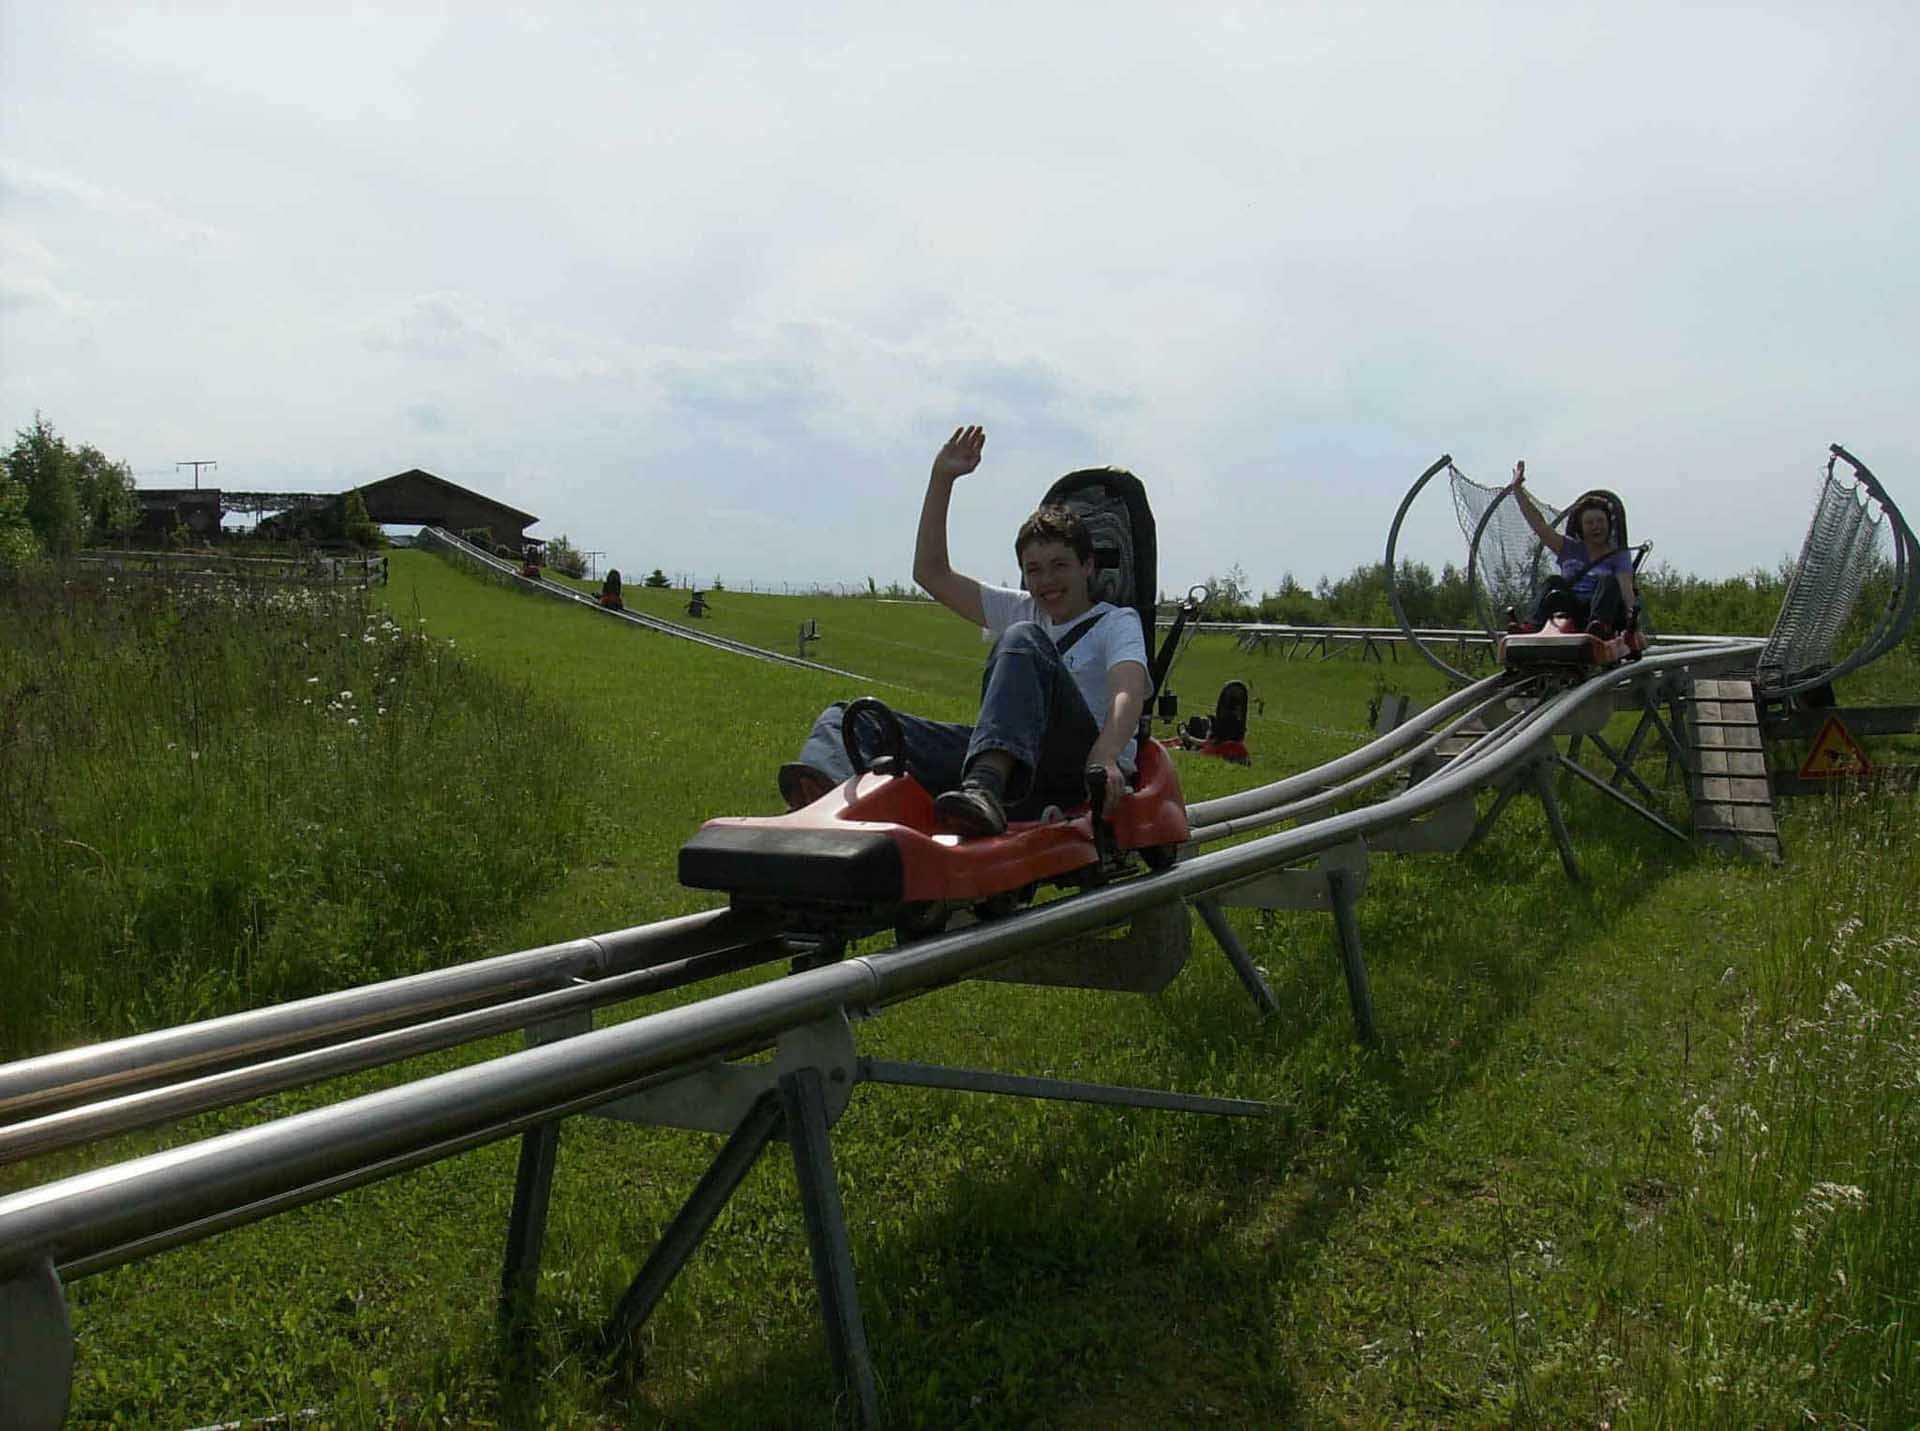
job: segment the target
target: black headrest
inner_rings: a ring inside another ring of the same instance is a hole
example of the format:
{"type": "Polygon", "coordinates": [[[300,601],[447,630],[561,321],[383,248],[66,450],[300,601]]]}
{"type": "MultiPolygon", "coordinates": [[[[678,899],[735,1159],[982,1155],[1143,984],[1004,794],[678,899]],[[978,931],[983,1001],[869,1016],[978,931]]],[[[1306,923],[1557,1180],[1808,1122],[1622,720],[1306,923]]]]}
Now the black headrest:
{"type": "Polygon", "coordinates": [[[1140,478],[1122,468],[1106,467],[1077,470],[1060,478],[1048,490],[1041,505],[1063,505],[1074,511],[1086,526],[1094,546],[1095,572],[1090,591],[1092,598],[1131,608],[1139,614],[1147,647],[1152,651],[1157,590],[1157,539],[1154,519],[1140,478]]]}

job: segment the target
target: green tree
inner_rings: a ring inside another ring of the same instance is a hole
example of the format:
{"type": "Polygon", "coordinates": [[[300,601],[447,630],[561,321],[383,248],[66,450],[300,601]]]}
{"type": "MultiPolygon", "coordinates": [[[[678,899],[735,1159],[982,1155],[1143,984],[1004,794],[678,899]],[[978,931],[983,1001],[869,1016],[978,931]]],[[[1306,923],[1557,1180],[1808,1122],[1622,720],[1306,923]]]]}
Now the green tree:
{"type": "Polygon", "coordinates": [[[0,470],[0,576],[9,575],[38,558],[41,550],[40,543],[26,517],[27,491],[23,484],[0,470]]]}
{"type": "Polygon", "coordinates": [[[141,514],[132,472],[127,463],[113,461],[91,444],[85,444],[72,454],[72,473],[84,531],[83,540],[90,543],[103,541],[136,525],[141,514]]]}
{"type": "Polygon", "coordinates": [[[6,474],[25,488],[26,496],[24,515],[42,547],[55,556],[67,556],[79,546],[83,533],[82,516],[76,489],[73,454],[44,417],[36,413],[33,425],[16,433],[16,442],[5,457],[6,474]]]}
{"type": "Polygon", "coordinates": [[[375,548],[383,544],[384,536],[377,524],[372,522],[360,490],[356,488],[347,492],[342,505],[342,533],[348,541],[363,549],[375,548]]]}
{"type": "Polygon", "coordinates": [[[655,589],[668,589],[671,584],[669,579],[662,569],[656,568],[645,577],[643,584],[646,588],[655,589]]]}
{"type": "Polygon", "coordinates": [[[585,557],[564,533],[548,541],[545,550],[545,564],[575,579],[584,577],[586,569],[585,557]]]}

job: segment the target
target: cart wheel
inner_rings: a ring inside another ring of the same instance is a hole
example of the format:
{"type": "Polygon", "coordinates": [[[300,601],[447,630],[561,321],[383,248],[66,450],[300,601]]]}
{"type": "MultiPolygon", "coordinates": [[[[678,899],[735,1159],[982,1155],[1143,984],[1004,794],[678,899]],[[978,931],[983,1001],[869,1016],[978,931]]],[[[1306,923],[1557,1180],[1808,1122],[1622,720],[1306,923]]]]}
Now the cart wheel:
{"type": "Polygon", "coordinates": [[[897,938],[902,943],[933,936],[945,930],[950,914],[950,907],[943,901],[922,901],[910,903],[902,907],[896,918],[894,926],[897,938]]]}
{"type": "Polygon", "coordinates": [[[1179,846],[1170,844],[1144,847],[1139,849],[1138,853],[1149,870],[1156,872],[1171,868],[1179,859],[1179,846]]]}
{"type": "Polygon", "coordinates": [[[1002,919],[1017,913],[1031,900],[1037,887],[1030,884],[1022,887],[1001,892],[975,904],[973,908],[975,915],[983,921],[1002,919]]]}

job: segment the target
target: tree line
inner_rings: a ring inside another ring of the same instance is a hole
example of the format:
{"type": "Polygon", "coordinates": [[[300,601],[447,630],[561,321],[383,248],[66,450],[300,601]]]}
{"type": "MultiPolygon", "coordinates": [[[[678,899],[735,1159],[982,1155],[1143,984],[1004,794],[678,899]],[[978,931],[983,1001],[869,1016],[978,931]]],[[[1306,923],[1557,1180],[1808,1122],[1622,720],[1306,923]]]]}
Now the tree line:
{"type": "MultiPolygon", "coordinates": [[[[1765,635],[1772,629],[1794,571],[1794,561],[1784,559],[1775,570],[1756,567],[1736,576],[1711,578],[1683,573],[1664,561],[1653,562],[1636,575],[1635,586],[1657,631],[1693,634],[1765,635]]],[[[1272,590],[1251,593],[1244,570],[1236,564],[1223,576],[1210,576],[1207,583],[1214,593],[1203,619],[1313,626],[1395,626],[1384,563],[1363,561],[1339,579],[1321,576],[1310,591],[1287,571],[1272,590]]],[[[1410,625],[1482,629],[1484,623],[1464,568],[1447,562],[1438,573],[1425,563],[1404,559],[1399,563],[1397,584],[1410,625]]],[[[1893,567],[1883,556],[1864,582],[1852,626],[1880,613],[1892,591],[1893,567]]]]}
{"type": "Polygon", "coordinates": [[[18,431],[13,445],[0,457],[0,571],[20,567],[45,556],[65,557],[89,544],[103,541],[134,526],[141,516],[132,473],[127,463],[111,459],[91,444],[72,446],[38,413],[31,425],[18,431]]]}
{"type": "MultiPolygon", "coordinates": [[[[130,468],[88,443],[73,447],[38,414],[0,459],[0,572],[46,556],[62,557],[133,527],[141,515],[130,468]]],[[[1208,620],[1307,625],[1394,626],[1384,564],[1363,561],[1339,579],[1322,575],[1310,590],[1286,571],[1272,589],[1255,592],[1240,564],[1206,581],[1214,594],[1205,614],[1208,620]]],[[[1792,575],[1793,562],[1784,560],[1776,570],[1754,569],[1734,577],[1708,578],[1681,573],[1666,562],[1655,562],[1635,578],[1644,603],[1658,629],[1675,633],[1764,634],[1771,629],[1792,575]]],[[[1417,627],[1480,627],[1482,621],[1464,568],[1448,562],[1437,572],[1426,563],[1402,559],[1397,583],[1408,620],[1417,627]]],[[[356,491],[330,517],[340,531],[327,534],[370,545],[380,540],[356,491]]],[[[563,534],[546,543],[546,564],[575,575],[585,574],[585,555],[563,534]]],[[[1865,584],[1858,612],[1877,612],[1891,589],[1892,565],[1883,560],[1865,584]]],[[[656,567],[642,585],[666,588],[670,579],[656,567]]],[[[869,578],[870,595],[910,594],[896,585],[881,591],[869,578]]],[[[717,577],[710,589],[723,589],[717,577]]]]}

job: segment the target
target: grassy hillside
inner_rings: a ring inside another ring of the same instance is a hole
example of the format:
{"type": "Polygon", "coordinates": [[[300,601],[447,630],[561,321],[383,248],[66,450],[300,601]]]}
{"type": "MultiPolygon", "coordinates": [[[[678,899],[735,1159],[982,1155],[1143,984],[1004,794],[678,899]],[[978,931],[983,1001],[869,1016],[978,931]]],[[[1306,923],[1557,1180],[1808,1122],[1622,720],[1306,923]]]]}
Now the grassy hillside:
{"type": "MultiPolygon", "coordinates": [[[[1325,917],[1234,915],[1282,1004],[1264,1024],[1203,932],[1182,977],[1155,999],[971,983],[890,1011],[860,1028],[865,1053],[1264,1099],[1275,1116],[1253,1123],[866,1087],[835,1131],[835,1153],[877,1368],[895,1419],[917,1425],[1423,1424],[1912,1423],[1920,1414],[1914,1347],[1920,987],[1915,975],[1920,829],[1910,799],[1816,802],[1787,817],[1788,866],[1765,870],[1702,857],[1578,794],[1569,815],[1592,882],[1570,889],[1527,801],[1468,857],[1376,859],[1360,914],[1383,1042],[1356,1047],[1325,917]]],[[[709,1137],[574,1119],[562,1139],[532,1375],[514,1384],[496,1361],[491,1313],[516,1151],[507,1143],[74,1285],[78,1424],[186,1425],[316,1408],[333,1424],[820,1425],[834,1419],[794,1179],[781,1158],[758,1167],[647,1329],[643,1372],[599,1358],[595,1331],[718,1145],[709,1137]]],[[[387,601],[398,625],[421,624],[478,674],[533,693],[582,733],[590,772],[580,808],[533,798],[513,819],[588,830],[587,848],[487,932],[497,951],[663,917],[707,902],[672,883],[671,852],[704,816],[774,808],[771,777],[822,703],[860,693],[859,683],[715,654],[469,577],[426,553],[398,553],[387,601]]],[[[1174,682],[1193,711],[1231,674],[1265,700],[1252,722],[1253,771],[1185,758],[1191,799],[1278,777],[1353,746],[1378,689],[1437,690],[1425,668],[1243,657],[1224,642],[1197,644],[1174,682]]],[[[975,632],[927,607],[725,595],[715,628],[752,640],[818,618],[823,661],[907,682],[897,702],[935,716],[965,717],[982,650],[975,632]]],[[[255,1109],[116,1144],[120,1154],[247,1122],[255,1109]]],[[[510,1049],[504,1041],[348,1083],[355,1090],[510,1049]]],[[[101,1160],[99,1150],[1,1174],[9,1188],[101,1160]]],[[[274,1114],[320,1099],[317,1092],[270,1100],[274,1114]]]]}

